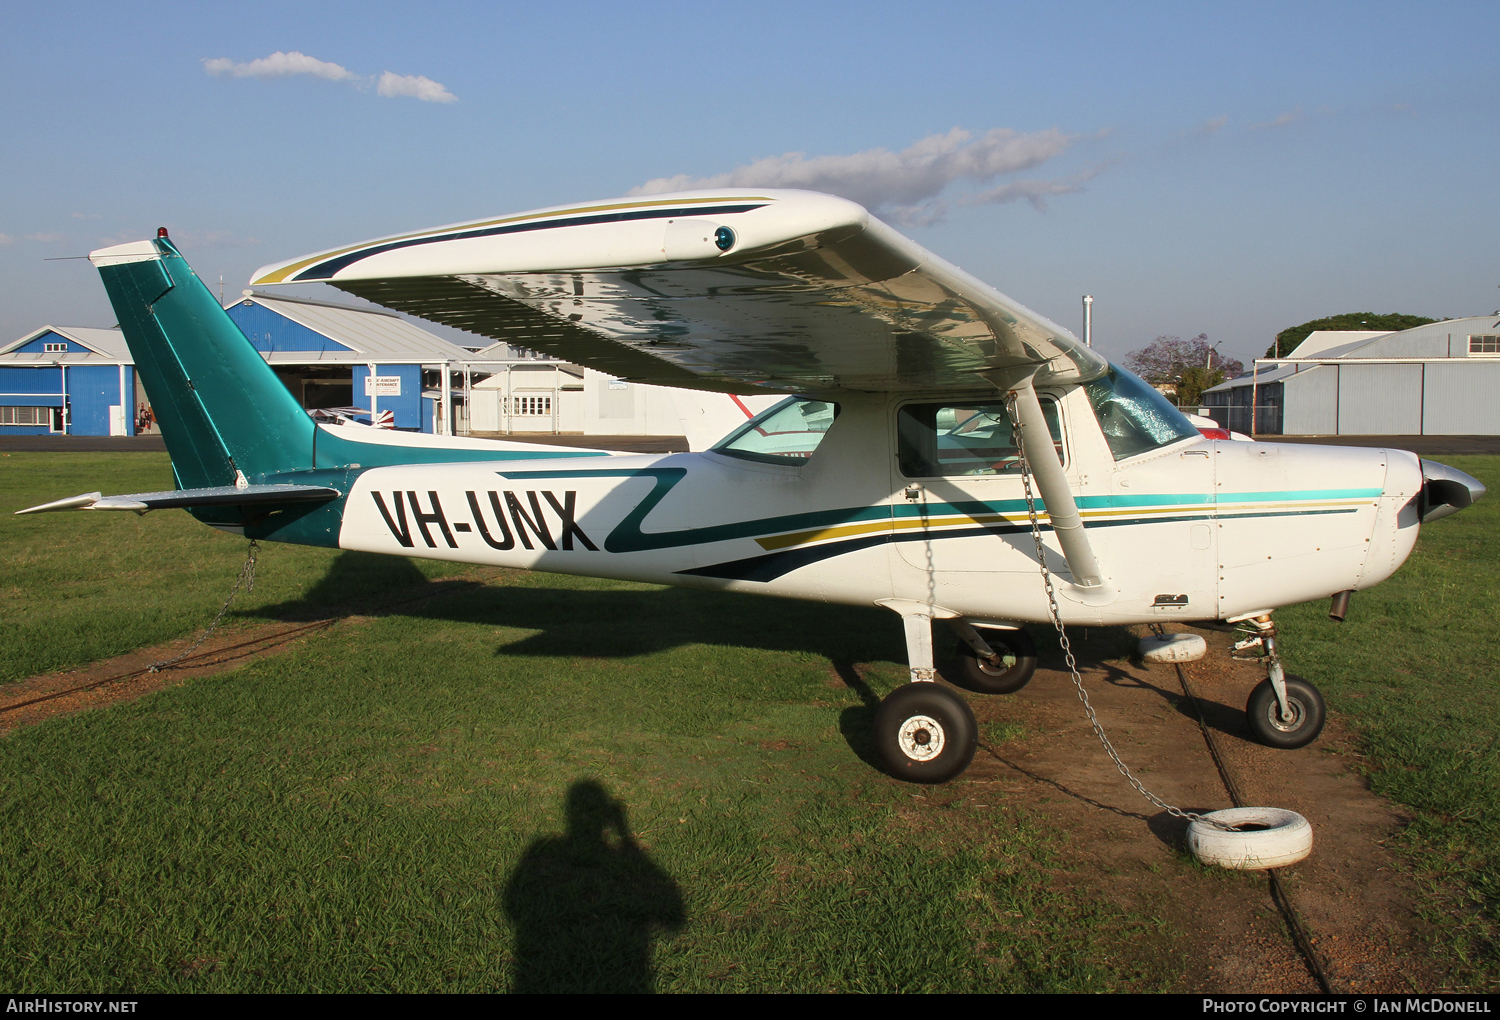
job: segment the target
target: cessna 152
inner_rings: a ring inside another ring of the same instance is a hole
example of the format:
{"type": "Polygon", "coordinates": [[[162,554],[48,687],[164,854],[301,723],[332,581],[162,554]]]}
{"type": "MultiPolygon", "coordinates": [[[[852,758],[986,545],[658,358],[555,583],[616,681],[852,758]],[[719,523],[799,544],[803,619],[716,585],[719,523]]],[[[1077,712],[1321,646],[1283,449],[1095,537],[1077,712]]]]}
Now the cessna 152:
{"type": "Polygon", "coordinates": [[[92,252],[164,434],[180,490],[102,498],[98,492],[26,510],[186,508],[202,522],[256,539],[884,607],[903,618],[912,681],[886,697],[877,715],[877,746],[893,773],[915,781],[947,781],[969,765],[977,730],[966,701],[934,681],[932,621],[948,620],[967,649],[959,681],[981,692],[1015,692],[1032,676],[1036,652],[1022,625],[1049,622],[1098,626],[1181,621],[1249,621],[1270,675],[1250,696],[1250,724],[1262,741],[1289,748],[1308,744],[1323,727],[1322,700],[1313,686],[1281,674],[1269,613],[1277,607],[1366,588],[1390,576],[1411,552],[1420,525],[1466,506],[1485,491],[1474,478],[1403,451],[1219,441],[1205,437],[1150,386],[1078,343],[1070,333],[923,249],[849,201],[806,191],[720,189],[554,208],[368,241],[265,267],[251,282],[263,285],[318,281],[404,312],[543,351],[633,381],[734,394],[793,393],[703,453],[629,456],[321,425],[310,420],[165,236],[92,252]]]}

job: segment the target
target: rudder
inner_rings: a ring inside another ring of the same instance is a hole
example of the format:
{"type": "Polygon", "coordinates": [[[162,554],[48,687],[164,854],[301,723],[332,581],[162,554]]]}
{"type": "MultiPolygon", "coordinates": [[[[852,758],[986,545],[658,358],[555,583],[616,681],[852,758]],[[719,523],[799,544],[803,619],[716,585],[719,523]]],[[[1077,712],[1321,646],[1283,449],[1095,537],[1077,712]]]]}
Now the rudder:
{"type": "Polygon", "coordinates": [[[187,488],[235,484],[240,473],[252,484],[270,474],[312,467],[314,424],[166,236],[95,251],[88,257],[99,270],[143,386],[161,427],[180,487],[187,488]]]}

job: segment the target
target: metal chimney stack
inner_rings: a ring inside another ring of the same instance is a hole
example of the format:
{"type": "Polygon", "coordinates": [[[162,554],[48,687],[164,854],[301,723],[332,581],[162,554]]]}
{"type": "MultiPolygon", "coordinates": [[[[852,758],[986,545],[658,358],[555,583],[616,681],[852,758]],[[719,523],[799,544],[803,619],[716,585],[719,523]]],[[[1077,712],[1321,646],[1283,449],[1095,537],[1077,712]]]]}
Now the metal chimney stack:
{"type": "Polygon", "coordinates": [[[1082,299],[1083,311],[1083,340],[1086,347],[1092,348],[1092,306],[1094,299],[1091,295],[1084,295],[1082,299]]]}

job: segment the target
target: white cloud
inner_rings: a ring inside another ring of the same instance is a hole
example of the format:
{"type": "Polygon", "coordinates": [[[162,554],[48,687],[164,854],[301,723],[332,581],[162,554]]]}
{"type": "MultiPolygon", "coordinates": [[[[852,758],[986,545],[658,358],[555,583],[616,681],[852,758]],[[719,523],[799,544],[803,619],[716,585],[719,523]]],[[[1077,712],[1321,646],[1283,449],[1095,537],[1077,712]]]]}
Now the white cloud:
{"type": "Polygon", "coordinates": [[[34,242],[53,242],[65,239],[65,235],[58,232],[39,232],[19,236],[0,233],[0,246],[15,245],[23,240],[34,242]]]}
{"type": "MultiPolygon", "coordinates": [[[[938,196],[954,182],[987,183],[1002,175],[1031,169],[1064,153],[1080,137],[1052,129],[1028,133],[997,127],[976,137],[971,131],[955,128],[945,134],[933,134],[896,153],[879,147],[849,155],[808,157],[804,152],[767,157],[725,173],[699,178],[684,174],[653,179],[629,192],[633,196],[703,188],[744,187],[798,188],[841,195],[908,225],[927,225],[940,221],[947,207],[938,196]]],[[[1079,190],[1078,185],[1057,181],[1017,181],[962,199],[964,204],[1007,202],[1023,197],[1037,206],[1047,195],[1079,190]]]]}
{"type": "Polygon", "coordinates": [[[1292,123],[1302,118],[1303,108],[1299,106],[1278,116],[1273,120],[1253,125],[1253,129],[1263,129],[1279,127],[1292,123]]]}
{"type": "Polygon", "coordinates": [[[389,97],[412,97],[423,101],[449,103],[456,101],[456,97],[441,84],[424,76],[416,75],[403,76],[387,71],[380,76],[376,90],[378,95],[389,97]]]}
{"type": "Polygon", "coordinates": [[[346,82],[358,88],[374,87],[377,94],[383,97],[410,97],[429,102],[456,102],[456,97],[442,84],[422,75],[399,75],[386,71],[378,77],[360,75],[339,64],[321,60],[297,51],[278,51],[269,56],[238,64],[229,58],[206,58],[202,60],[205,71],[210,74],[263,79],[296,75],[307,75],[337,82],[346,82]]]}
{"type": "Polygon", "coordinates": [[[1229,119],[1227,115],[1222,115],[1208,120],[1196,128],[1196,133],[1208,135],[1216,133],[1224,127],[1229,119]]]}
{"type": "Polygon", "coordinates": [[[72,218],[80,220],[93,219],[97,219],[101,218],[99,213],[88,214],[77,212],[71,213],[72,218]]]}
{"type": "Polygon", "coordinates": [[[204,68],[209,74],[220,75],[226,74],[236,77],[268,78],[302,74],[310,75],[333,81],[347,81],[359,77],[339,64],[320,60],[297,51],[285,52],[278,51],[269,56],[243,63],[236,63],[227,58],[203,59],[204,68]]]}

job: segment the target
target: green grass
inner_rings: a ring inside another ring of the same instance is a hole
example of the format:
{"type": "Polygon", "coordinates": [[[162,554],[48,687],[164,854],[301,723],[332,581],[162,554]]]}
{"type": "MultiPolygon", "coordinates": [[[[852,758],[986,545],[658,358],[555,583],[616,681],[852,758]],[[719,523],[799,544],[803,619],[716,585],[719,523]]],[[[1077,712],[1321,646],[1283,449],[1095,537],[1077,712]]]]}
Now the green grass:
{"type": "Polygon", "coordinates": [[[1416,551],[1392,579],[1354,597],[1348,621],[1341,626],[1326,619],[1326,602],[1295,607],[1278,614],[1288,668],[1318,683],[1334,710],[1347,714],[1358,730],[1372,788],[1406,807],[1414,819],[1395,842],[1410,868],[1431,890],[1429,913],[1447,942],[1439,952],[1468,966],[1468,978],[1477,988],[1500,986],[1500,736],[1500,539],[1500,456],[1441,457],[1443,461],[1480,479],[1490,489],[1488,498],[1457,515],[1423,527],[1416,551]]]}
{"type": "MultiPolygon", "coordinates": [[[[877,696],[904,680],[899,628],[888,613],[540,574],[492,571],[493,583],[348,623],[237,671],[190,682],[137,701],[21,729],[0,743],[0,943],[0,983],[36,991],[468,990],[558,988],[707,990],[1147,990],[1171,986],[1178,935],[1159,922],[1067,888],[1063,836],[1015,809],[925,803],[868,765],[869,700],[835,678],[860,672],[877,696]]],[[[12,676],[191,631],[213,611],[237,568],[244,546],[169,512],[138,519],[104,514],[7,519],[0,543],[7,569],[6,617],[37,635],[25,649],[5,649],[12,676]],[[69,634],[65,652],[47,648],[49,630],[69,634]],[[24,591],[61,591],[27,602],[24,591]]],[[[407,561],[270,545],[249,611],[258,619],[292,615],[341,593],[397,592],[424,579],[407,561]]],[[[20,504],[96,488],[123,491],[163,484],[164,459],[73,456],[6,465],[7,494],[20,504]]]]}
{"type": "MultiPolygon", "coordinates": [[[[116,512],[77,512],[15,517],[13,510],[99,489],[111,494],[175,488],[167,455],[158,453],[13,453],[0,455],[0,620],[4,620],[4,640],[0,642],[0,683],[82,664],[187,635],[204,626],[224,600],[245,557],[246,541],[199,524],[182,511],[158,512],[142,516],[116,512]]],[[[237,598],[233,616],[255,622],[315,613],[331,605],[364,601],[421,584],[426,578],[472,574],[462,565],[384,557],[344,558],[335,550],[302,548],[294,555],[269,554],[258,569],[258,592],[237,598]]]]}
{"type": "MultiPolygon", "coordinates": [[[[1186,937],[1146,915],[1122,910],[1067,876],[1066,835],[1007,807],[927,806],[868,766],[869,704],[835,676],[863,674],[876,696],[903,681],[899,630],[887,613],[589,579],[490,571],[491,584],[342,625],[255,664],[108,709],[50,721],[0,740],[1,981],[17,991],[466,990],[576,986],[585,974],[604,975],[604,987],[674,990],[1147,990],[1171,986],[1186,937]],[[619,840],[613,804],[621,805],[639,852],[619,840]]],[[[1329,624],[1320,603],[1281,612],[1284,655],[1357,726],[1374,788],[1407,806],[1415,820],[1396,841],[1408,868],[1430,887],[1444,955],[1463,963],[1470,986],[1492,987],[1500,970],[1493,935],[1500,918],[1496,559],[1500,549],[1500,495],[1424,530],[1416,555],[1392,580],[1355,598],[1349,624],[1329,624]]],[[[82,514],[0,519],[1,676],[16,678],[193,632],[215,611],[243,558],[244,544],[173,511],[145,516],[82,514]]],[[[388,600],[462,567],[271,545],[244,611],[251,621],[294,617],[339,602],[388,600]]],[[[130,491],[170,485],[163,455],[14,455],[0,460],[0,489],[9,508],[94,489],[130,491]]],[[[1500,457],[1453,458],[1453,464],[1500,488],[1500,457]]],[[[997,720],[985,739],[1016,739],[1020,727],[997,720]]]]}

